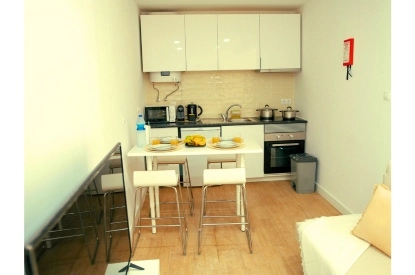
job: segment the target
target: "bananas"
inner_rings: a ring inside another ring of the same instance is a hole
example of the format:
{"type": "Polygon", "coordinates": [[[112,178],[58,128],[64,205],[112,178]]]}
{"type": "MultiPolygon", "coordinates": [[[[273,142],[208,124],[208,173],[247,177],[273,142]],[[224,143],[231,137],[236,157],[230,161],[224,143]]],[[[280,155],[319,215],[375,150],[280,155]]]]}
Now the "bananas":
{"type": "Polygon", "coordinates": [[[186,136],[184,143],[189,146],[205,146],[206,144],[206,138],[204,136],[198,135],[189,135],[191,136],[186,136]]]}

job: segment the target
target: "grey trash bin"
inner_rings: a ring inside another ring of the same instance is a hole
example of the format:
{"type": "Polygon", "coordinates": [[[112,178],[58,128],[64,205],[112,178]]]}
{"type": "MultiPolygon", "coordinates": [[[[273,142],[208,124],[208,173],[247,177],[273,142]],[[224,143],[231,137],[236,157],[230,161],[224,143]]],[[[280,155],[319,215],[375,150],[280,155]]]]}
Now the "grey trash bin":
{"type": "Polygon", "coordinates": [[[290,155],[291,163],[291,176],[292,186],[297,193],[313,193],[315,190],[316,173],[317,165],[317,158],[311,155],[306,153],[300,154],[294,154],[290,155]]]}

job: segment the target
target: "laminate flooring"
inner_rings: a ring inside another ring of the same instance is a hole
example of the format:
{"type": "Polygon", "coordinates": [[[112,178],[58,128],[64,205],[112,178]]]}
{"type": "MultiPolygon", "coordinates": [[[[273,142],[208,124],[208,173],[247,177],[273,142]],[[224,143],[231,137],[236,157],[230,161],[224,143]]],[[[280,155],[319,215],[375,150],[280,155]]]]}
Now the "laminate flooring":
{"type": "MultiPolygon", "coordinates": [[[[341,215],[333,206],[317,193],[305,194],[298,194],[292,189],[290,181],[273,181],[271,182],[246,183],[253,249],[253,254],[249,252],[246,234],[240,230],[240,226],[234,225],[204,227],[203,232],[201,255],[197,252],[198,229],[200,214],[201,192],[202,188],[198,187],[193,188],[195,207],[194,215],[190,217],[188,204],[183,205],[188,227],[188,235],[187,254],[183,255],[180,236],[178,227],[165,227],[157,228],[157,234],[152,234],[150,228],[142,229],[138,244],[132,257],[133,261],[139,260],[160,259],[160,274],[201,274],[303,274],[302,270],[300,252],[296,229],[296,222],[322,216],[341,215]]],[[[47,251],[42,254],[39,259],[40,274],[105,274],[106,266],[103,237],[103,220],[97,225],[100,241],[95,262],[91,265],[81,237],[77,243],[70,246],[60,245],[54,245],[53,252],[47,251]]],[[[127,231],[122,231],[113,233],[113,242],[111,250],[110,263],[124,262],[128,260],[129,253],[127,231]]],[[[230,199],[235,199],[235,187],[225,185],[209,188],[209,198],[230,199]]],[[[207,205],[207,211],[214,211],[218,213],[224,213],[228,211],[234,211],[234,203],[207,205]]],[[[171,201],[173,197],[170,188],[160,188],[160,195],[161,201],[166,200],[171,201]]],[[[164,204],[161,208],[162,213],[169,212],[175,205],[164,204]]],[[[149,212],[147,196],[141,213],[146,216],[149,212]]],[[[186,189],[183,187],[183,200],[187,199],[186,189]]]]}

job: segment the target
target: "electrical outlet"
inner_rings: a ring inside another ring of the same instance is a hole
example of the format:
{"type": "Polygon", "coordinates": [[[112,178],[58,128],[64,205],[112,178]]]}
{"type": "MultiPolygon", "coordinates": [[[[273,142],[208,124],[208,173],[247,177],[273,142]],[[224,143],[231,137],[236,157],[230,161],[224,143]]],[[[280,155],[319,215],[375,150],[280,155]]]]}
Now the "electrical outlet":
{"type": "Polygon", "coordinates": [[[291,104],[291,99],[281,99],[281,104],[291,104]]]}

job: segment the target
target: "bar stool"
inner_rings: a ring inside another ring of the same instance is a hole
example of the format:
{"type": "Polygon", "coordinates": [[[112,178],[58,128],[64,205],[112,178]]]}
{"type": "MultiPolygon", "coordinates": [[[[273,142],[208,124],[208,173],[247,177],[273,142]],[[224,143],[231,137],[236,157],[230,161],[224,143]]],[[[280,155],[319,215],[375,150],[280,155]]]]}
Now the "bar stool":
{"type": "Polygon", "coordinates": [[[122,204],[115,205],[114,201],[114,197],[115,193],[124,193],[124,188],[122,176],[122,173],[117,173],[113,174],[106,174],[101,176],[102,191],[105,192],[103,197],[104,211],[104,240],[106,257],[106,261],[109,262],[112,240],[112,232],[128,230],[127,216],[125,215],[125,220],[120,220],[114,221],[114,211],[118,209],[124,209],[124,214],[126,210],[125,199],[123,198],[124,203],[122,204]],[[106,200],[107,195],[109,195],[110,204],[108,208],[106,200]],[[109,224],[107,221],[107,207],[109,211],[109,224]],[[120,228],[116,225],[124,224],[125,222],[125,227],[120,228]],[[109,235],[109,243],[107,243],[107,235],[109,235]],[[106,226],[109,225],[109,228],[106,226]]]}
{"type": "Polygon", "coordinates": [[[194,210],[194,201],[192,188],[190,175],[187,157],[185,156],[160,156],[162,157],[157,157],[157,161],[156,166],[158,171],[158,165],[162,164],[160,165],[176,164],[181,166],[183,170],[183,180],[180,181],[180,184],[184,187],[186,183],[186,187],[188,195],[188,201],[183,203],[189,204],[190,215],[193,216],[194,210]]]}
{"type": "Polygon", "coordinates": [[[216,163],[220,163],[220,168],[223,168],[223,163],[235,163],[236,165],[236,155],[234,154],[232,155],[209,155],[207,158],[207,169],[210,169],[210,165],[216,163]]]}
{"type": "MultiPolygon", "coordinates": [[[[134,230],[138,227],[138,236],[134,243],[134,252],[137,245],[141,232],[141,228],[171,227],[179,227],[182,244],[183,255],[186,255],[187,242],[188,232],[186,219],[182,212],[181,206],[182,204],[182,196],[180,182],[175,170],[151,170],[149,171],[134,171],[133,178],[135,190],[135,206],[137,206],[137,196],[138,190],[145,188],[164,187],[173,189],[175,196],[175,202],[177,209],[177,216],[165,216],[145,218],[141,216],[141,204],[138,208],[138,226],[137,224],[135,214],[133,221],[134,230]],[[170,220],[167,224],[156,224],[156,220],[160,220],[162,219],[170,220]],[[142,225],[141,220],[151,220],[151,225],[142,225]],[[174,224],[172,220],[178,220],[174,224]],[[179,192],[177,192],[177,187],[178,185],[179,192]],[[178,199],[180,194],[180,200],[178,199]]],[[[154,207],[154,202],[150,195],[150,207],[154,207]]],[[[171,202],[160,202],[160,204],[165,203],[173,203],[171,202]]]]}
{"type": "Polygon", "coordinates": [[[98,191],[97,185],[95,179],[93,179],[93,181],[91,183],[84,192],[90,197],[93,215],[95,216],[96,222],[98,224],[100,223],[102,215],[103,215],[103,210],[100,198],[98,191]],[[95,195],[98,202],[98,209],[97,209],[95,204],[94,201],[94,197],[95,195]],[[97,213],[98,211],[98,215],[97,213]]]}
{"type": "Polygon", "coordinates": [[[94,264],[98,249],[99,243],[99,235],[96,226],[96,222],[88,195],[90,193],[83,191],[69,208],[57,222],[55,227],[47,233],[43,240],[45,243],[45,248],[52,248],[52,241],[70,238],[83,238],[85,248],[87,251],[91,265],[94,264]],[[92,252],[90,242],[95,239],[95,245],[92,252]]]}
{"type": "Polygon", "coordinates": [[[204,226],[236,225],[241,225],[241,230],[246,232],[250,253],[252,253],[252,243],[250,229],[250,225],[248,213],[246,190],[245,186],[246,178],[245,168],[231,168],[229,169],[204,169],[201,209],[198,238],[198,252],[200,255],[201,251],[202,232],[204,226]],[[209,187],[219,185],[232,185],[236,186],[236,200],[207,200],[207,191],[209,187]],[[225,203],[228,202],[236,202],[236,215],[207,215],[206,213],[207,203],[225,203]],[[216,218],[225,219],[230,220],[226,222],[217,222],[216,218]],[[235,222],[235,218],[241,219],[235,222]],[[209,222],[204,221],[208,219],[209,222]]]}

